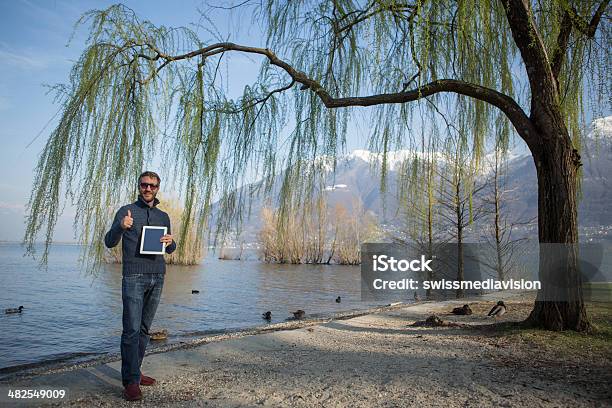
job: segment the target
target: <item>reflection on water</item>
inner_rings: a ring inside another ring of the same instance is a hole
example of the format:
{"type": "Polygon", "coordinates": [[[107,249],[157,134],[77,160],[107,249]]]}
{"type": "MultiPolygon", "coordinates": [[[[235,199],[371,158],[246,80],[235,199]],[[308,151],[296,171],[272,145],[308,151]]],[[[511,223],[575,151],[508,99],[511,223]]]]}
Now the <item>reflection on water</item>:
{"type": "MultiPolygon", "coordinates": [[[[8,367],[51,361],[69,360],[75,357],[118,352],[121,332],[121,265],[106,265],[97,279],[80,273],[77,261],[81,247],[68,245],[54,245],[51,251],[47,270],[40,268],[36,260],[23,257],[23,250],[18,244],[0,244],[0,305],[2,309],[24,305],[23,313],[16,315],[0,315],[0,375],[8,367]]],[[[169,341],[178,341],[196,333],[230,330],[267,324],[261,317],[261,312],[272,311],[272,323],[283,321],[296,309],[304,309],[310,316],[371,307],[373,303],[360,302],[360,267],[340,266],[289,265],[270,265],[252,261],[222,261],[208,257],[202,265],[186,267],[168,266],[162,298],[152,329],[167,329],[170,334],[169,341]],[[342,304],[335,303],[336,296],[342,296],[342,304]],[[200,294],[192,294],[192,289],[200,290],[200,294]]]]}

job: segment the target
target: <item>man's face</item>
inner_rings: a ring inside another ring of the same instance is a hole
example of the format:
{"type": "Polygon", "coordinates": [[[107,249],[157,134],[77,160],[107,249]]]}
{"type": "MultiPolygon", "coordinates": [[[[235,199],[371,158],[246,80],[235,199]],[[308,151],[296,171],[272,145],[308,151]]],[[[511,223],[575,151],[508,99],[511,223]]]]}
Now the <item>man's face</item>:
{"type": "Polygon", "coordinates": [[[140,179],[139,186],[139,191],[145,202],[150,202],[154,200],[158,191],[159,187],[158,180],[153,177],[145,176],[140,179]]]}

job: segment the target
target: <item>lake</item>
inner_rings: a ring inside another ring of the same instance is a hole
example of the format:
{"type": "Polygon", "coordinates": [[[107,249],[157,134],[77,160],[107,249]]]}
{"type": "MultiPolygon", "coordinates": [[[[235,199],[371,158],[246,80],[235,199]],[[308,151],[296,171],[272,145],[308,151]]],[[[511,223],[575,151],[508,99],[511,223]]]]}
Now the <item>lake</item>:
{"type": "MultiPolygon", "coordinates": [[[[47,269],[41,268],[37,260],[23,256],[24,250],[19,244],[0,244],[0,309],[13,308],[24,305],[22,314],[0,315],[0,377],[24,368],[51,363],[80,361],[99,357],[109,353],[118,353],[121,333],[121,265],[105,265],[97,278],[82,273],[78,261],[81,248],[75,245],[52,245],[47,269]]],[[[360,268],[356,266],[318,265],[284,265],[266,264],[255,261],[225,261],[209,256],[200,266],[168,266],[161,302],[154,320],[152,330],[167,329],[170,334],[167,342],[174,343],[211,333],[230,331],[269,324],[260,315],[267,310],[272,311],[272,323],[285,321],[295,309],[304,309],[309,317],[322,317],[343,311],[365,309],[381,304],[360,302],[360,268]],[[337,296],[343,297],[341,303],[334,302],[337,296]],[[192,289],[200,290],[200,294],[192,294],[192,289]]]]}

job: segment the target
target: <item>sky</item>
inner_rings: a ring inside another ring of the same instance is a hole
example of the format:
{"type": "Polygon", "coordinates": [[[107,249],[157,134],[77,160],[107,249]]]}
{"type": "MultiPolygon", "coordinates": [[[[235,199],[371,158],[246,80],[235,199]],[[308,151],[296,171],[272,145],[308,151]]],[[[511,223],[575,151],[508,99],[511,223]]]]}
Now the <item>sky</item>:
{"type": "MultiPolygon", "coordinates": [[[[0,241],[21,241],[23,237],[25,208],[33,184],[34,170],[39,155],[53,126],[58,107],[44,85],[67,82],[72,65],[83,49],[85,30],[78,31],[68,46],[76,21],[88,10],[106,8],[116,2],[103,0],[0,0],[0,174],[4,175],[0,181],[0,241]]],[[[203,38],[210,38],[202,28],[192,24],[202,20],[199,11],[204,11],[227,40],[247,45],[264,46],[265,42],[257,25],[252,23],[250,17],[239,11],[213,10],[210,5],[228,2],[221,0],[217,3],[212,0],[183,0],[179,1],[150,0],[146,1],[124,1],[140,18],[150,20],[154,25],[177,26],[189,26],[203,38]]],[[[231,81],[229,94],[237,96],[245,84],[252,83],[259,67],[250,57],[237,53],[231,53],[226,59],[231,81]]],[[[57,241],[73,241],[72,221],[73,212],[68,205],[58,225],[55,237],[57,241]]],[[[347,151],[366,147],[368,128],[353,123],[347,142],[347,151]]]]}
{"type": "MultiPolygon", "coordinates": [[[[117,1],[69,0],[0,0],[0,144],[0,174],[6,175],[0,181],[0,241],[20,242],[24,234],[25,209],[34,181],[34,170],[40,153],[54,125],[58,108],[47,86],[67,82],[72,65],[83,49],[85,29],[74,31],[75,22],[88,10],[106,8],[117,1]]],[[[142,19],[146,19],[157,25],[190,27],[203,38],[210,38],[198,25],[203,11],[214,23],[226,40],[247,45],[263,46],[265,41],[258,26],[251,23],[251,17],[240,11],[214,10],[211,6],[229,2],[221,1],[184,0],[176,1],[151,0],[147,1],[123,1],[142,19]]],[[[254,82],[259,66],[251,57],[232,52],[226,59],[230,83],[229,96],[238,96],[245,85],[254,82]]],[[[75,212],[68,203],[56,227],[55,241],[73,241],[72,220],[75,212]]],[[[364,148],[367,135],[355,126],[347,143],[347,150],[364,148]]]]}
{"type": "MultiPolygon", "coordinates": [[[[67,82],[72,64],[78,57],[83,48],[84,30],[79,31],[67,47],[76,22],[82,14],[91,9],[103,9],[115,3],[111,1],[71,0],[0,0],[0,144],[0,174],[5,175],[0,181],[0,219],[3,225],[0,229],[0,241],[20,241],[23,237],[23,223],[24,207],[29,198],[37,159],[53,126],[58,107],[53,102],[53,95],[47,93],[47,85],[67,82]]],[[[151,1],[127,1],[123,3],[133,9],[140,18],[147,19],[157,25],[176,26],[187,26],[198,32],[203,31],[192,25],[200,20],[199,10],[210,10],[210,2],[183,0],[176,2],[155,0],[151,1]]],[[[227,35],[229,40],[251,45],[263,45],[263,39],[257,27],[239,23],[251,18],[224,11],[217,13],[211,11],[209,15],[222,33],[227,35]]],[[[233,88],[240,90],[247,81],[255,79],[256,70],[252,61],[237,53],[229,57],[233,88]]],[[[72,240],[70,208],[59,222],[56,239],[60,241],[72,240]]]]}

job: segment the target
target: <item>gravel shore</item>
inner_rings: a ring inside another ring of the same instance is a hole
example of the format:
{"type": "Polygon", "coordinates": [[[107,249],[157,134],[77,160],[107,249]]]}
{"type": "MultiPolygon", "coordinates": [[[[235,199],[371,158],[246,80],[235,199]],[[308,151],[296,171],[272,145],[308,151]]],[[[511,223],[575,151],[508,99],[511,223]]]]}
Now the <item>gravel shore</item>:
{"type": "MultiPolygon", "coordinates": [[[[62,406],[240,407],[244,406],[335,407],[413,407],[513,407],[608,406],[612,404],[612,362],[608,353],[607,358],[564,355],[545,347],[537,347],[491,333],[485,326],[496,321],[484,316],[496,300],[493,295],[468,302],[475,314],[468,316],[454,316],[447,313],[466,302],[455,301],[417,304],[344,320],[335,320],[291,330],[283,330],[232,339],[146,356],[142,371],[159,379],[155,386],[143,388],[144,400],[130,403],[122,401],[120,384],[98,390],[90,395],[64,402],[62,406]],[[414,327],[410,325],[434,313],[449,322],[466,323],[468,327],[414,327]]],[[[519,321],[525,318],[533,301],[532,293],[504,297],[509,310],[502,321],[519,321]]]]}

